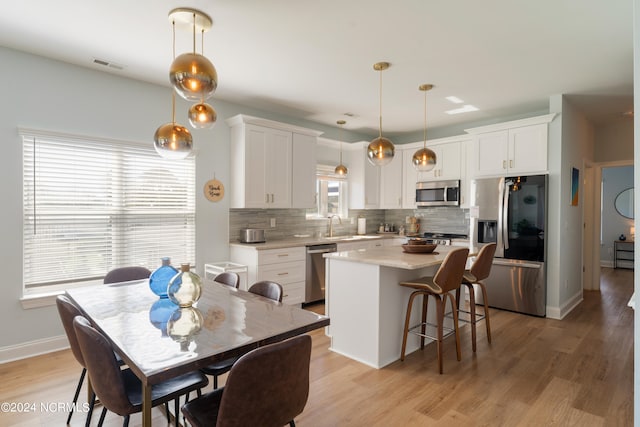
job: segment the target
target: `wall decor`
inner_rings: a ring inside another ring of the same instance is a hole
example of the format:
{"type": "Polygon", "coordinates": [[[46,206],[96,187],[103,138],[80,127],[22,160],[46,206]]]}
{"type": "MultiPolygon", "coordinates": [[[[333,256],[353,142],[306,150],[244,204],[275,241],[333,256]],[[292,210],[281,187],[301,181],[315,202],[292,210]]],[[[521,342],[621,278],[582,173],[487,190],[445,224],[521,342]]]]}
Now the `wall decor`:
{"type": "Polygon", "coordinates": [[[221,181],[218,180],[214,178],[206,182],[204,188],[204,194],[207,199],[212,202],[217,202],[223,199],[224,195],[224,186],[221,181]]]}
{"type": "Polygon", "coordinates": [[[571,201],[570,206],[578,206],[579,202],[579,169],[575,168],[572,168],[571,175],[571,201]]]}

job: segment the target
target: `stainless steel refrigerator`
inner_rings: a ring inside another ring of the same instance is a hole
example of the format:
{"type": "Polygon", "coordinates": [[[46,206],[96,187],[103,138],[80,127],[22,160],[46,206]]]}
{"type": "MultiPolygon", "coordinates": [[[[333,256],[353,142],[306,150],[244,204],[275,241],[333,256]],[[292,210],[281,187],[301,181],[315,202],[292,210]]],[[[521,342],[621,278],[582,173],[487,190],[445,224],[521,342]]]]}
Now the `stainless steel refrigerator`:
{"type": "MultiPolygon", "coordinates": [[[[471,181],[470,237],[474,244],[481,246],[492,241],[497,243],[496,253],[490,275],[485,281],[489,303],[493,307],[538,316],[546,316],[546,275],[545,264],[546,256],[545,233],[547,197],[547,175],[533,175],[495,178],[477,179],[471,181]]],[[[476,295],[481,301],[481,295],[476,295]]]]}

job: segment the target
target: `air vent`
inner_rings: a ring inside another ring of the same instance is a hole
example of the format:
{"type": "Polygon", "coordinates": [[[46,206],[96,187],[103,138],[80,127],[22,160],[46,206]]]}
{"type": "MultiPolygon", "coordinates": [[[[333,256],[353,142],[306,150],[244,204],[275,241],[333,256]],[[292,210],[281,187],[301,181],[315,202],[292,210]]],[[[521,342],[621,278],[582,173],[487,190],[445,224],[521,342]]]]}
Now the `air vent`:
{"type": "Polygon", "coordinates": [[[118,70],[123,70],[124,66],[121,65],[116,63],[104,60],[103,59],[93,58],[93,62],[96,64],[118,70]]]}

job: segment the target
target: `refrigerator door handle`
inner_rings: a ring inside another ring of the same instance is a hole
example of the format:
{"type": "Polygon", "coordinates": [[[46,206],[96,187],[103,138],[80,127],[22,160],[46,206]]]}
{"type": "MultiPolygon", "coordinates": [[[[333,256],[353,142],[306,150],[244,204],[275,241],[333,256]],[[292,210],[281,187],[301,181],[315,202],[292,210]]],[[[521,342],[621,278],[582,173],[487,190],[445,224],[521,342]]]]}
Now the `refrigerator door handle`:
{"type": "Polygon", "coordinates": [[[506,181],[503,190],[503,205],[502,209],[503,213],[503,232],[504,250],[509,249],[509,231],[508,226],[509,222],[508,217],[509,199],[510,195],[509,190],[509,185],[506,185],[506,181]]]}
{"type": "Polygon", "coordinates": [[[496,254],[499,256],[503,256],[504,246],[504,221],[503,202],[504,194],[505,178],[503,177],[499,179],[498,188],[498,209],[497,238],[497,250],[496,254]]]}

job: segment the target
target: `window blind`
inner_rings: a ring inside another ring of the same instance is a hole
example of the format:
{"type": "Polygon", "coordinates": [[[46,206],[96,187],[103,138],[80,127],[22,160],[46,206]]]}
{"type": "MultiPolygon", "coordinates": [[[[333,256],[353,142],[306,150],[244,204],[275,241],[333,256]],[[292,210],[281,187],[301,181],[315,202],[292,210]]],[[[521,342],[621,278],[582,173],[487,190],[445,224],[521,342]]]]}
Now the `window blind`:
{"type": "Polygon", "coordinates": [[[153,270],[164,256],[171,256],[173,264],[195,262],[195,159],[191,157],[179,161],[162,159],[155,151],[151,143],[139,143],[21,130],[23,146],[23,277],[25,288],[100,279],[111,269],[122,266],[141,265],[153,270]]]}

